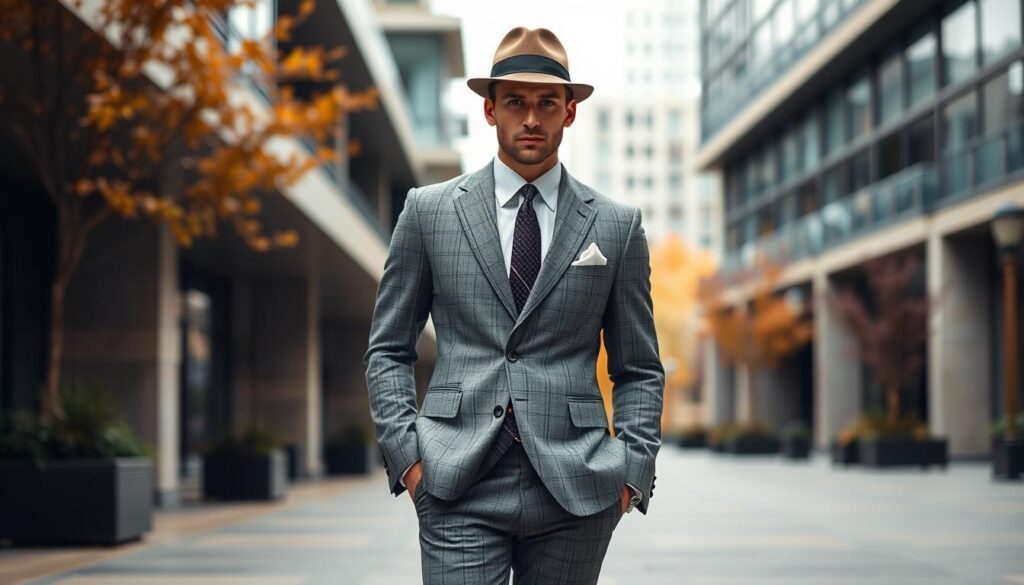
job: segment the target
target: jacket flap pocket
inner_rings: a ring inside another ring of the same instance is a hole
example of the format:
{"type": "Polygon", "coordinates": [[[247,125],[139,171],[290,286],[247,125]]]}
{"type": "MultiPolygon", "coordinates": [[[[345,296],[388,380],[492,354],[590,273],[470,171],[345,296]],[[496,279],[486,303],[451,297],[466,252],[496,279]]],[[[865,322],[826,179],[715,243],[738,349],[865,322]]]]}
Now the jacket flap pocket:
{"type": "Polygon", "coordinates": [[[450,418],[455,417],[459,410],[462,394],[461,390],[452,388],[436,389],[431,389],[426,392],[420,412],[423,416],[442,418],[450,418]]]}
{"type": "Polygon", "coordinates": [[[578,427],[608,427],[608,421],[603,402],[600,398],[592,399],[575,399],[570,397],[568,403],[572,422],[578,427]]]}

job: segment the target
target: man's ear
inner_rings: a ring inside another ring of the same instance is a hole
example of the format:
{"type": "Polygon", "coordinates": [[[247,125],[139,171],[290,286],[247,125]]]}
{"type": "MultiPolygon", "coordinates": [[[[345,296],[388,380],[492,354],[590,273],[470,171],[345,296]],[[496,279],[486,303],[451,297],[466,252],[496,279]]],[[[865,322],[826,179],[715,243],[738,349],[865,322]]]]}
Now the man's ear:
{"type": "Polygon", "coordinates": [[[567,103],[566,107],[566,111],[567,111],[564,123],[564,127],[570,127],[574,122],[576,115],[576,107],[577,103],[574,98],[567,103]]]}
{"type": "Polygon", "coordinates": [[[496,126],[497,122],[494,113],[494,103],[489,99],[485,98],[484,103],[484,114],[487,121],[490,126],[496,126]]]}

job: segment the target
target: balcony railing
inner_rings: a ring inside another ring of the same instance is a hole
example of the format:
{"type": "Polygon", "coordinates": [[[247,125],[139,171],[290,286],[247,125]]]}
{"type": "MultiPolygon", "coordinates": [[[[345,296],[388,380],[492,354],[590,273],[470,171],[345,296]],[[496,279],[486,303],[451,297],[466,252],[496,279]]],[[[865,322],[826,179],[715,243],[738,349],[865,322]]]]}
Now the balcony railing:
{"type": "Polygon", "coordinates": [[[939,193],[937,172],[932,164],[917,164],[823,207],[781,227],[775,231],[743,245],[739,252],[727,255],[723,267],[724,273],[733,273],[752,265],[755,257],[759,252],[775,263],[791,262],[817,255],[829,249],[876,229],[903,221],[910,217],[926,212],[935,202],[939,193]]]}
{"type": "Polygon", "coordinates": [[[944,156],[942,169],[944,181],[944,188],[937,203],[939,206],[968,197],[977,192],[1016,178],[1024,166],[1024,123],[1017,123],[999,132],[980,137],[963,147],[949,152],[944,156]]]}

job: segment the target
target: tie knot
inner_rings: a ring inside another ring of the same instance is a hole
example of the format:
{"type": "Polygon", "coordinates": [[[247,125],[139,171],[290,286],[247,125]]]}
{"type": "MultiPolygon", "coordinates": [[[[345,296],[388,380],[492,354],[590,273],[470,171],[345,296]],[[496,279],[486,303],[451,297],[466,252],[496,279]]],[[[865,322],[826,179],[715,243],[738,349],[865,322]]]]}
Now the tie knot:
{"type": "Polygon", "coordinates": [[[538,194],[538,189],[534,185],[530,183],[526,183],[520,188],[519,193],[524,198],[526,203],[532,203],[533,198],[538,194]]]}

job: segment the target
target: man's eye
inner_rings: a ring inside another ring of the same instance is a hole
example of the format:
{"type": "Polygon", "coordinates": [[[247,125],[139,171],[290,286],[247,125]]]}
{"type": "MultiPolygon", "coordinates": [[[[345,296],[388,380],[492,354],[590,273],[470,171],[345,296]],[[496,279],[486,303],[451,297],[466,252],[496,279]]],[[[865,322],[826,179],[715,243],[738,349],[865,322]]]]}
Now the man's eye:
{"type": "Polygon", "coordinates": [[[554,101],[552,100],[541,100],[541,105],[546,107],[550,107],[554,105],[554,101]]]}
{"type": "Polygon", "coordinates": [[[520,105],[521,105],[521,100],[515,99],[511,99],[513,100],[508,100],[507,104],[510,106],[516,107],[520,105]]]}

